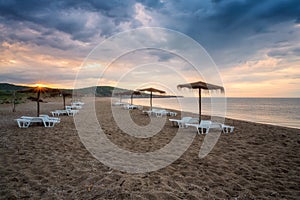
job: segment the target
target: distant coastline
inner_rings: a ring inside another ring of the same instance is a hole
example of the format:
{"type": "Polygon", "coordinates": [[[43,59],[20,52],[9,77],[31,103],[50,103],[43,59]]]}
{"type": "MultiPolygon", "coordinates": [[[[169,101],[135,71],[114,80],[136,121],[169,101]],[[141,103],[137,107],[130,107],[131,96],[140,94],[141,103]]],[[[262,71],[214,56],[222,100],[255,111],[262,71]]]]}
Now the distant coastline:
{"type": "MultiPolygon", "coordinates": [[[[74,93],[79,96],[86,96],[107,97],[115,97],[120,96],[114,93],[122,92],[126,92],[129,93],[134,91],[123,88],[119,88],[110,86],[93,86],[91,87],[82,88],[78,89],[74,89],[74,90],[71,89],[57,88],[63,92],[67,92],[71,94],[74,93]]],[[[18,94],[17,91],[25,89],[34,88],[28,86],[9,84],[11,83],[0,83],[0,104],[6,103],[10,103],[13,101],[14,95],[18,95],[15,97],[18,99],[17,103],[22,103],[27,99],[32,100],[33,98],[32,94],[18,94]]],[[[163,95],[153,94],[152,98],[181,98],[184,96],[168,95],[163,95]]],[[[150,94],[142,92],[141,91],[141,95],[134,95],[134,98],[149,98],[150,94]]],[[[123,98],[130,98],[130,95],[123,95],[123,98]]],[[[42,94],[46,96],[48,95],[46,94],[42,94]]]]}

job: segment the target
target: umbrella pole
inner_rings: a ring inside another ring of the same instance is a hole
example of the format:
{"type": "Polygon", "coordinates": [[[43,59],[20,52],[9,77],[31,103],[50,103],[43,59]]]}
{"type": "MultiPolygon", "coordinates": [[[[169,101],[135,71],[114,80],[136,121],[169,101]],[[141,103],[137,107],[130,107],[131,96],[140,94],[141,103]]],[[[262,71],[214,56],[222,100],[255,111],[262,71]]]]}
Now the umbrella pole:
{"type": "Polygon", "coordinates": [[[37,94],[37,117],[39,117],[40,110],[40,106],[39,102],[40,98],[40,89],[37,94]]]}
{"type": "Polygon", "coordinates": [[[201,121],[201,88],[199,88],[199,124],[201,121]]]}
{"type": "Polygon", "coordinates": [[[131,106],[133,103],[133,94],[131,94],[131,106]]]}
{"type": "Polygon", "coordinates": [[[152,110],[152,90],[150,93],[150,110],[152,110]]]}
{"type": "Polygon", "coordinates": [[[65,95],[63,95],[63,104],[64,108],[62,109],[65,109],[65,95]]]}
{"type": "Polygon", "coordinates": [[[13,108],[12,112],[15,112],[16,111],[15,106],[16,108],[16,91],[13,91],[13,100],[12,105],[13,103],[13,108]]]}

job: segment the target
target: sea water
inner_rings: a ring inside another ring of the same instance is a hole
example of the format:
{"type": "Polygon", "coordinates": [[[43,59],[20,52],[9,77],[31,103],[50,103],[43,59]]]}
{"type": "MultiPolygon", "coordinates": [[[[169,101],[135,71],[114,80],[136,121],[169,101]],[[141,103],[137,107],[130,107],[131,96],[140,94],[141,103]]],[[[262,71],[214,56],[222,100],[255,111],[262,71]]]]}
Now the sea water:
{"type": "MultiPolygon", "coordinates": [[[[228,118],[243,120],[261,123],[278,125],[280,126],[291,127],[300,129],[300,98],[227,98],[213,99],[204,97],[201,102],[203,115],[212,115],[212,108],[214,108],[214,115],[227,117],[228,118]],[[211,105],[218,105],[214,106],[211,105]]],[[[194,97],[186,97],[184,98],[153,98],[153,107],[156,107],[172,109],[195,113],[198,113],[198,98],[194,97]]],[[[134,104],[140,105],[149,106],[149,98],[134,98],[134,104]]]]}

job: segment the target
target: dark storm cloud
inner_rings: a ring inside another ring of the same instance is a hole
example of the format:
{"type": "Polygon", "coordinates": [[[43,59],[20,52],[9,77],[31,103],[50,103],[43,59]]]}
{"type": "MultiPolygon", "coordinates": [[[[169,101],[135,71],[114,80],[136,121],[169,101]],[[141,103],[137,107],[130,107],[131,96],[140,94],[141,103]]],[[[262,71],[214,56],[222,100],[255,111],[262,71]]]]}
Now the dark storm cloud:
{"type": "Polygon", "coordinates": [[[296,0],[278,1],[271,0],[259,1],[251,0],[253,1],[224,1],[215,4],[216,13],[208,17],[208,19],[213,21],[216,25],[214,26],[217,28],[222,28],[231,32],[242,30],[247,30],[251,32],[263,32],[268,29],[269,26],[282,22],[292,20],[296,22],[296,19],[300,17],[300,2],[296,0]]]}
{"type": "Polygon", "coordinates": [[[1,30],[0,41],[32,43],[41,46],[47,46],[63,50],[71,50],[85,48],[76,42],[87,43],[91,47],[86,49],[90,50],[103,39],[128,28],[135,28],[143,25],[136,17],[135,5],[139,3],[143,5],[152,20],[149,25],[171,28],[184,33],[193,38],[206,48],[213,57],[228,63],[239,60],[245,60],[254,52],[263,47],[267,47],[272,43],[285,39],[286,35],[280,35],[280,31],[287,31],[292,35],[298,34],[293,30],[287,30],[287,25],[280,25],[282,22],[291,22],[295,24],[300,22],[300,1],[296,0],[275,1],[271,0],[213,0],[209,1],[189,0],[171,1],[149,0],[112,0],[106,1],[96,0],[76,1],[66,0],[56,1],[20,0],[12,1],[0,0],[0,26],[1,30]],[[254,41],[248,39],[258,35],[266,35],[254,41]],[[282,30],[275,29],[272,27],[279,24],[282,30]],[[127,23],[127,26],[121,27],[122,23],[127,23]],[[233,52],[228,57],[229,52],[233,52]],[[37,33],[29,32],[32,30],[37,33]]]}
{"type": "Polygon", "coordinates": [[[218,64],[231,66],[239,62],[250,59],[260,50],[264,48],[272,48],[273,44],[279,41],[288,39],[291,44],[296,46],[297,40],[296,38],[299,33],[295,30],[293,26],[300,22],[300,1],[296,0],[277,1],[271,0],[221,0],[207,1],[192,0],[188,1],[165,1],[154,4],[158,1],[147,1],[147,3],[140,1],[145,7],[148,12],[160,26],[173,29],[184,33],[193,38],[203,46],[218,64]]]}
{"type": "MultiPolygon", "coordinates": [[[[71,40],[77,40],[83,42],[92,42],[95,36],[101,36],[106,37],[120,30],[116,27],[122,22],[132,21],[132,16],[134,13],[133,3],[122,1],[59,1],[37,1],[29,0],[27,1],[0,1],[0,23],[4,25],[7,29],[11,28],[23,33],[23,29],[30,27],[38,31],[42,35],[46,35],[54,31],[58,31],[70,35],[71,40]]],[[[21,34],[17,37],[12,34],[5,35],[6,40],[18,40],[23,42],[27,42],[28,38],[21,34]]],[[[46,37],[44,42],[47,44],[50,40],[46,37]]],[[[39,42],[38,37],[37,40],[32,40],[32,42],[39,42]]],[[[55,41],[50,42],[55,44],[55,41]]]]}
{"type": "Polygon", "coordinates": [[[269,52],[268,55],[272,57],[283,58],[281,57],[292,56],[290,55],[297,57],[299,57],[300,55],[300,48],[287,48],[285,49],[276,49],[269,52]]]}
{"type": "Polygon", "coordinates": [[[136,1],[142,4],[150,9],[155,9],[162,8],[164,4],[165,3],[163,3],[159,0],[138,0],[136,1]]]}
{"type": "Polygon", "coordinates": [[[165,7],[160,9],[162,13],[170,17],[164,21],[166,26],[183,32],[190,36],[191,36],[207,46],[225,46],[233,41],[241,39],[254,34],[268,32],[270,27],[279,23],[289,21],[299,22],[300,14],[300,1],[296,0],[279,1],[269,0],[260,1],[252,0],[244,1],[246,0],[210,1],[212,2],[195,0],[193,1],[169,1],[165,7]]]}
{"type": "Polygon", "coordinates": [[[127,20],[131,19],[132,5],[131,1],[121,1],[117,0],[103,1],[89,0],[91,1],[74,1],[70,0],[58,1],[52,1],[50,0],[46,1],[30,0],[24,1],[20,0],[16,1],[7,1],[3,0],[5,1],[0,1],[0,10],[1,15],[6,16],[13,19],[24,21],[30,21],[38,23],[45,23],[46,26],[60,25],[60,22],[67,25],[66,30],[76,30],[78,29],[77,25],[82,23],[81,18],[75,19],[71,18],[70,12],[74,12],[80,14],[81,11],[99,12],[105,16],[109,16],[118,20],[127,20]],[[60,19],[61,21],[56,22],[57,19],[60,19]]]}
{"type": "Polygon", "coordinates": [[[255,0],[201,1],[197,0],[181,1],[138,0],[138,1],[129,0],[125,1],[118,0],[102,1],[93,0],[85,1],[73,1],[69,0],[59,1],[40,1],[34,0],[20,1],[8,1],[2,0],[0,3],[0,12],[2,17],[1,24],[8,20],[11,26],[20,22],[25,26],[30,26],[27,24],[36,24],[47,29],[54,29],[71,35],[71,39],[86,42],[92,41],[94,35],[108,36],[119,31],[118,26],[123,22],[131,22],[135,28],[141,24],[134,19],[135,13],[134,4],[138,2],[142,4],[149,10],[163,15],[166,18],[160,19],[156,19],[158,23],[165,27],[172,28],[185,33],[197,40],[209,48],[220,47],[228,45],[233,42],[253,34],[268,32],[271,25],[282,22],[292,20],[296,23],[299,23],[300,15],[300,1],[296,0],[277,1],[271,0],[259,1],[255,0]],[[88,21],[93,19],[97,14],[99,17],[92,26],[88,26],[88,21]],[[91,15],[93,12],[95,16],[91,15]]]}

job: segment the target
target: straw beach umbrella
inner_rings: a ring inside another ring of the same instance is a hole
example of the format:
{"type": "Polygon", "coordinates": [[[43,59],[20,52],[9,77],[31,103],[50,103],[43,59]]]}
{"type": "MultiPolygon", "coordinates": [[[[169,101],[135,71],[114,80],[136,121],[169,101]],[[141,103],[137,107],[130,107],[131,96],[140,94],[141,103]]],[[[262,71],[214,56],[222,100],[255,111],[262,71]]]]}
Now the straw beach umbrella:
{"type": "Polygon", "coordinates": [[[69,92],[65,90],[63,90],[62,89],[61,94],[63,98],[63,104],[64,108],[63,106],[64,110],[66,105],[65,101],[66,97],[72,97],[72,92],[69,92]]]}
{"type": "Polygon", "coordinates": [[[166,92],[165,91],[154,88],[143,88],[145,89],[140,89],[137,91],[146,91],[150,92],[150,110],[152,110],[152,95],[153,91],[155,93],[165,94],[166,92]]]}
{"type": "Polygon", "coordinates": [[[133,95],[140,95],[142,94],[138,91],[124,91],[126,92],[121,92],[116,94],[120,96],[120,101],[121,103],[122,96],[125,95],[130,95],[131,97],[131,106],[133,103],[133,95]]]}
{"type": "Polygon", "coordinates": [[[50,88],[38,86],[36,87],[29,88],[27,89],[17,91],[20,93],[36,93],[37,95],[36,102],[37,100],[37,116],[39,116],[40,112],[40,99],[41,101],[40,97],[41,93],[55,93],[59,94],[61,90],[57,89],[50,88]]]}
{"type": "Polygon", "coordinates": [[[138,91],[133,91],[131,94],[131,105],[133,105],[133,95],[140,95],[142,94],[138,91]]]}
{"type": "Polygon", "coordinates": [[[199,99],[199,122],[201,122],[201,90],[210,90],[221,91],[219,92],[224,93],[224,87],[219,86],[207,83],[200,81],[199,82],[195,82],[186,84],[181,84],[176,87],[179,88],[185,88],[194,89],[198,89],[199,99]]]}

